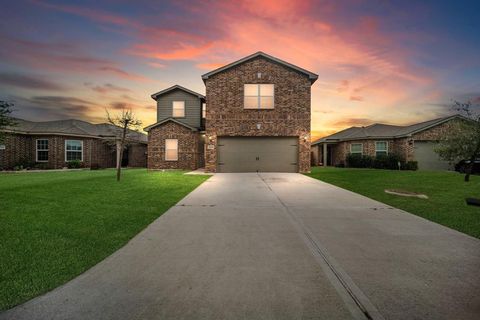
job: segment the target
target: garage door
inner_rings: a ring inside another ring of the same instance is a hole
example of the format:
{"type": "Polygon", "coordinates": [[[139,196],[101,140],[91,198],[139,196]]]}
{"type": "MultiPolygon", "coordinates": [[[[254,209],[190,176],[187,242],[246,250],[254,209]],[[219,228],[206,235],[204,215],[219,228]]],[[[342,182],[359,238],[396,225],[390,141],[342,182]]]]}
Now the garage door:
{"type": "Polygon", "coordinates": [[[435,143],[431,142],[419,141],[414,142],[415,149],[415,153],[414,155],[415,159],[418,163],[419,170],[447,170],[451,169],[450,164],[446,161],[441,160],[437,153],[434,151],[435,143]]]}
{"type": "Polygon", "coordinates": [[[298,152],[298,137],[220,137],[218,141],[217,168],[217,172],[297,172],[298,152]]]}

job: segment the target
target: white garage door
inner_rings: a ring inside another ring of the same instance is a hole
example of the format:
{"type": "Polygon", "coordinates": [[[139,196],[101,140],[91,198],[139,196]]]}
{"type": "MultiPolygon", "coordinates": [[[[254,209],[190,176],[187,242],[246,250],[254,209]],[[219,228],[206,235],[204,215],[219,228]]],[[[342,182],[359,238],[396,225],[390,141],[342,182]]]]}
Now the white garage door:
{"type": "Polygon", "coordinates": [[[451,165],[447,161],[441,160],[438,154],[434,150],[435,144],[434,142],[418,141],[414,142],[415,149],[414,158],[418,163],[419,170],[451,170],[451,165]]]}

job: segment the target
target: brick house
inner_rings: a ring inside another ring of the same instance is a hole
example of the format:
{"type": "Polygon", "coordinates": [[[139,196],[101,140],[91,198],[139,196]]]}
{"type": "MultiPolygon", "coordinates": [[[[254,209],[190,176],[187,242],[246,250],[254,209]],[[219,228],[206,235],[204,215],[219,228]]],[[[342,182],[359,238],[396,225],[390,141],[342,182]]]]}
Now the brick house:
{"type": "Polygon", "coordinates": [[[462,117],[457,115],[441,118],[415,124],[408,126],[399,126],[383,124],[373,124],[369,126],[361,127],[352,127],[320,139],[312,143],[312,161],[313,165],[326,165],[331,166],[344,165],[348,154],[359,154],[373,156],[394,153],[398,155],[405,161],[417,161],[420,170],[451,170],[452,166],[448,162],[441,160],[434,150],[435,143],[442,139],[443,135],[455,121],[463,121],[462,117]]]}
{"type": "MultiPolygon", "coordinates": [[[[0,169],[11,169],[16,166],[48,168],[49,169],[57,169],[65,167],[69,161],[80,160],[83,167],[97,166],[105,168],[116,167],[115,130],[121,129],[108,124],[93,124],[79,120],[65,120],[38,122],[16,119],[17,125],[6,129],[6,139],[0,146],[0,169]]],[[[128,135],[128,145],[124,153],[123,165],[133,167],[146,167],[147,138],[145,134],[132,131],[128,135]]]]}
{"type": "Polygon", "coordinates": [[[152,98],[157,101],[157,122],[144,130],[148,132],[148,169],[194,169],[205,166],[207,172],[255,172],[259,171],[288,172],[310,172],[310,159],[311,85],[319,78],[316,74],[261,52],[258,52],[201,76],[206,86],[206,96],[177,85],[154,94],[152,98]]]}

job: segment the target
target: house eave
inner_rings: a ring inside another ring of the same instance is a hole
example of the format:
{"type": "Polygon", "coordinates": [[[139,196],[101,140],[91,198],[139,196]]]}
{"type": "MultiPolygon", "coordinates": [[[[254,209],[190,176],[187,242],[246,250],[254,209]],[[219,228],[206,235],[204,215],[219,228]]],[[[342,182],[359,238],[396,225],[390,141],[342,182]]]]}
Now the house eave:
{"type": "Polygon", "coordinates": [[[243,58],[221,67],[202,75],[202,79],[204,82],[210,77],[216,74],[229,69],[236,66],[244,63],[250,60],[258,57],[262,57],[294,70],[308,76],[308,77],[312,85],[318,79],[318,75],[314,73],[302,68],[282,60],[260,51],[243,58]]]}

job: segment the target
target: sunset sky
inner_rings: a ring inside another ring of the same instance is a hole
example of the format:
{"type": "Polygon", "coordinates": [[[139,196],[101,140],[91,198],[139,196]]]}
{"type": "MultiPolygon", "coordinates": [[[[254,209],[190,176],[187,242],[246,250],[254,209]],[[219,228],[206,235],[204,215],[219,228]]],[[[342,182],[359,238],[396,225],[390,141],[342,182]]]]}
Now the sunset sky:
{"type": "Polygon", "coordinates": [[[316,73],[320,76],[312,88],[312,137],[316,138],[353,125],[364,125],[376,122],[407,124],[449,114],[452,100],[480,102],[480,1],[295,1],[279,0],[257,1],[252,0],[232,1],[55,1],[51,0],[13,1],[2,1],[0,12],[0,99],[15,102],[15,116],[30,120],[48,120],[74,118],[95,122],[105,122],[105,107],[112,109],[132,108],[147,127],[156,119],[155,103],[149,95],[171,85],[179,84],[201,93],[206,91],[200,76],[211,70],[255,52],[262,51],[316,73]]]}

